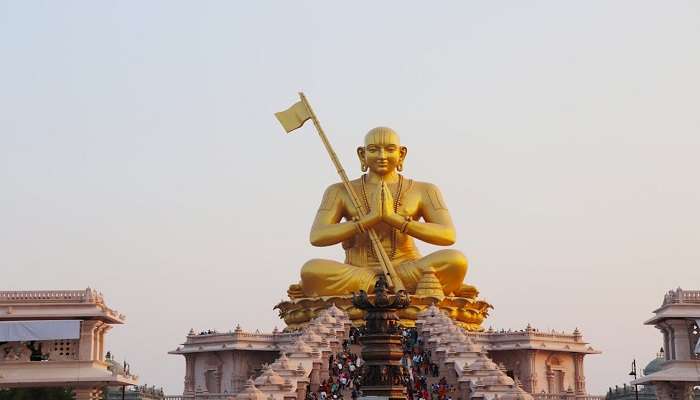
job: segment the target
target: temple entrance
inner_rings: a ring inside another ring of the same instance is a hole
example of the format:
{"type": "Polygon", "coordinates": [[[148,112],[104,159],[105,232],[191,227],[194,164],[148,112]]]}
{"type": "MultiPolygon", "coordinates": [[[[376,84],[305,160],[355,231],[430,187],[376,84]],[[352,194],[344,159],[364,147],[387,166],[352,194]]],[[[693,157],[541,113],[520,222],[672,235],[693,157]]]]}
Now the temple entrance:
{"type": "Polygon", "coordinates": [[[208,393],[220,393],[220,388],[218,387],[217,376],[217,370],[207,370],[205,373],[205,386],[208,393]]]}
{"type": "Polygon", "coordinates": [[[564,372],[560,370],[554,370],[553,373],[554,376],[553,381],[553,386],[550,390],[550,393],[558,394],[564,392],[564,372]]]}

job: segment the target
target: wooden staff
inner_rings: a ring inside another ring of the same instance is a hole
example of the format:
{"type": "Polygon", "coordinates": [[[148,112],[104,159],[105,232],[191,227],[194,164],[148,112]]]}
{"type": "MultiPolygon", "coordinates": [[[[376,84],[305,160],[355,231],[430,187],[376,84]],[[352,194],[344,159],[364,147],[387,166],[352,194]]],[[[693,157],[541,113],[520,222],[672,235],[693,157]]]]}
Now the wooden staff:
{"type": "MultiPolygon", "coordinates": [[[[325,134],[312,108],[303,93],[299,92],[300,99],[307,109],[319,135],[337,171],[340,176],[344,186],[349,195],[359,217],[364,217],[365,213],[362,207],[357,194],[350,183],[346,173],[325,134]]],[[[389,257],[384,249],[378,236],[373,228],[368,228],[368,233],[374,252],[377,256],[380,265],[386,278],[388,285],[396,291],[405,290],[405,286],[396,272],[389,257]]]]}

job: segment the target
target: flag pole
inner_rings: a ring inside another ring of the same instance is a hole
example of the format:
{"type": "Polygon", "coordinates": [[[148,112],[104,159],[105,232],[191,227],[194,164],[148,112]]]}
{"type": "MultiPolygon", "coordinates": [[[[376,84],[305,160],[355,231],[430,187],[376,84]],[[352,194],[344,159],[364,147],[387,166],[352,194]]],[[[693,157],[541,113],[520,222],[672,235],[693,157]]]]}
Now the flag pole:
{"type": "MultiPolygon", "coordinates": [[[[299,92],[300,99],[309,112],[314,125],[341,179],[346,190],[350,197],[359,217],[364,217],[365,213],[362,207],[357,194],[350,183],[346,173],[325,134],[311,106],[303,93],[299,92]]],[[[368,228],[368,233],[374,252],[377,256],[380,265],[386,278],[388,285],[396,291],[405,290],[403,283],[396,272],[390,259],[382,245],[378,236],[373,228],[368,228]]]]}

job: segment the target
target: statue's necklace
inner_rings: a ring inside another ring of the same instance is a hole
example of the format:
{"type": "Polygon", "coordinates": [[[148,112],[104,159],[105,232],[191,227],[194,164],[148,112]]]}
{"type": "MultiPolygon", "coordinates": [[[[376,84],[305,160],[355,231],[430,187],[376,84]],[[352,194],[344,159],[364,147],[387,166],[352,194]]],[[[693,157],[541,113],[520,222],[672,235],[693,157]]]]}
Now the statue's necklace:
{"type": "MultiPolygon", "coordinates": [[[[403,182],[404,178],[401,174],[398,174],[399,179],[398,180],[397,189],[394,195],[394,199],[393,209],[394,213],[398,213],[398,208],[401,203],[401,198],[404,193],[402,193],[403,182]]],[[[397,234],[398,230],[395,228],[391,230],[391,252],[390,257],[391,259],[395,258],[397,251],[397,234]]],[[[365,207],[368,213],[370,211],[370,207],[367,195],[366,188],[366,174],[363,174],[361,178],[361,184],[362,194],[364,202],[365,207]]],[[[373,247],[370,246],[369,250],[372,255],[374,255],[373,247]]]]}

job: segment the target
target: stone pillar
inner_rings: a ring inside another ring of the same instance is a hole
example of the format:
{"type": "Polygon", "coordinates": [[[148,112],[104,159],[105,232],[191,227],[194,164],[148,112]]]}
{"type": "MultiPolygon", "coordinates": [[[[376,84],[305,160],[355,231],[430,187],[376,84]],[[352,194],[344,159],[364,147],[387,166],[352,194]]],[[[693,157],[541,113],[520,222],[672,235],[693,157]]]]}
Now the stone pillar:
{"type": "Polygon", "coordinates": [[[676,356],[676,348],[674,344],[675,343],[674,330],[667,325],[665,325],[669,335],[668,340],[669,338],[669,347],[670,353],[669,351],[670,356],[669,360],[673,360],[677,359],[676,356]]]}
{"type": "Polygon", "coordinates": [[[196,354],[192,353],[188,354],[185,354],[186,367],[184,383],[184,389],[183,394],[188,395],[194,394],[195,388],[195,378],[194,374],[195,370],[195,360],[196,354]]]}
{"type": "Polygon", "coordinates": [[[100,321],[92,320],[85,320],[81,322],[80,338],[79,340],[78,359],[82,361],[87,361],[94,360],[95,348],[95,341],[94,337],[97,326],[100,321]]]}
{"type": "Polygon", "coordinates": [[[109,324],[104,324],[99,330],[98,338],[98,342],[99,344],[97,352],[98,354],[98,358],[100,361],[104,361],[104,338],[106,334],[106,332],[110,330],[112,328],[109,324]]]}
{"type": "Polygon", "coordinates": [[[104,360],[103,353],[104,342],[103,339],[104,332],[106,329],[106,323],[97,329],[95,335],[96,340],[95,353],[95,359],[102,361],[104,360]]]}
{"type": "Polygon", "coordinates": [[[547,384],[547,393],[552,394],[557,394],[553,392],[555,386],[554,382],[555,374],[548,366],[546,374],[547,384]]]}
{"type": "Polygon", "coordinates": [[[673,359],[684,361],[691,360],[691,354],[689,332],[687,320],[679,319],[670,319],[666,323],[672,331],[673,342],[670,344],[673,346],[675,358],[673,359]]]}
{"type": "Polygon", "coordinates": [[[585,355],[578,353],[574,355],[574,367],[575,391],[576,395],[585,395],[586,393],[585,383],[584,366],[583,360],[585,355]]]}
{"type": "Polygon", "coordinates": [[[102,388],[89,388],[85,389],[74,389],[74,400],[102,400],[102,388]]]}
{"type": "Polygon", "coordinates": [[[220,365],[214,373],[215,382],[216,390],[217,394],[222,392],[222,366],[220,365]]]}
{"type": "Polygon", "coordinates": [[[669,333],[668,330],[664,327],[660,325],[659,325],[654,326],[661,331],[663,336],[663,341],[664,359],[666,360],[670,360],[671,358],[671,354],[669,333]]]}
{"type": "Polygon", "coordinates": [[[95,360],[99,359],[98,355],[99,347],[99,334],[101,329],[102,323],[103,325],[102,321],[97,321],[92,337],[92,346],[91,359],[95,360]]]}
{"type": "Polygon", "coordinates": [[[527,350],[526,353],[524,362],[520,365],[524,366],[523,377],[522,384],[525,391],[529,393],[534,394],[537,388],[536,358],[537,350],[527,350]]]}

